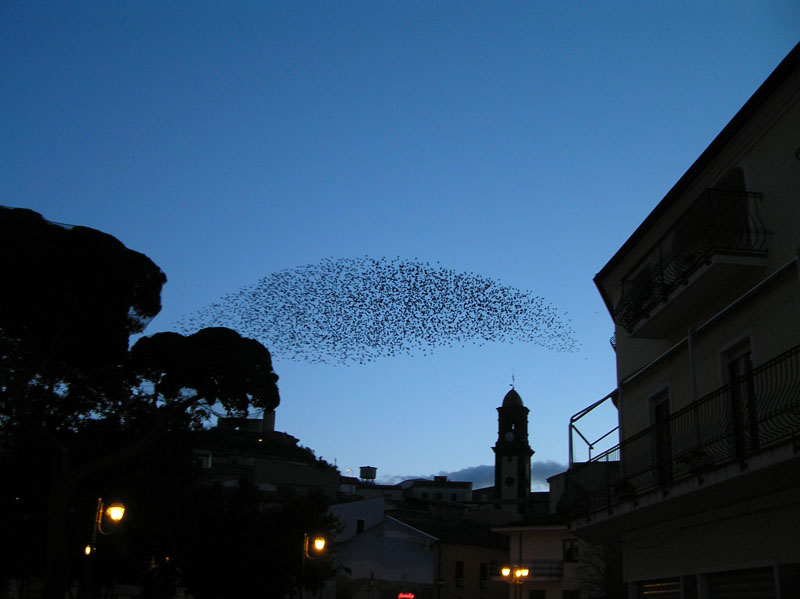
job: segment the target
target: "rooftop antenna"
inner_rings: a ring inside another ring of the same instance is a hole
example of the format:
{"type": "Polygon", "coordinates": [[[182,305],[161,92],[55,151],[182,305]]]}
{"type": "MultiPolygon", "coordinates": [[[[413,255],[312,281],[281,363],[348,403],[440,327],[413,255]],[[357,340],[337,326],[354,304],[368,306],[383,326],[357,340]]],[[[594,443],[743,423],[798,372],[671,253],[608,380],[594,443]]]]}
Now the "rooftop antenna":
{"type": "Polygon", "coordinates": [[[515,387],[515,377],[513,367],[512,370],[512,377],[511,388],[514,389],[515,387]]]}

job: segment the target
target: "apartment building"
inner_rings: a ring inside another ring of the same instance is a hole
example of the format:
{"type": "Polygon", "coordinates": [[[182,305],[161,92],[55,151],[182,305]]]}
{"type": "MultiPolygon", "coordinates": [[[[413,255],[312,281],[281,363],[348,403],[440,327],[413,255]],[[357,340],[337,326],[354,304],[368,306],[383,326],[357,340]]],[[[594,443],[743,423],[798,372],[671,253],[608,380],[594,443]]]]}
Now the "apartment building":
{"type": "Polygon", "coordinates": [[[595,283],[614,322],[618,389],[611,396],[619,411],[620,445],[586,463],[576,464],[553,485],[561,490],[560,509],[568,516],[572,533],[596,545],[621,544],[624,579],[629,597],[692,598],[800,597],[800,258],[800,45],[796,46],[595,277],[595,283]]]}

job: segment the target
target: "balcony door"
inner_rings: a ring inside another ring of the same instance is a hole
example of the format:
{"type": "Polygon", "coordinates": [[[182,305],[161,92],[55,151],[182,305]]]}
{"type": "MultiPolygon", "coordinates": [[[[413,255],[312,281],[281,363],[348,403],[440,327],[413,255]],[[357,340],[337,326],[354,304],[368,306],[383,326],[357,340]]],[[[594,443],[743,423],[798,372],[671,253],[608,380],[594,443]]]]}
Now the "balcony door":
{"type": "Polygon", "coordinates": [[[652,414],[655,436],[655,469],[659,486],[665,487],[671,484],[673,476],[672,461],[672,439],[670,422],[669,395],[668,390],[663,390],[651,398],[652,414]]]}
{"type": "Polygon", "coordinates": [[[730,388],[730,413],[733,442],[736,455],[740,459],[751,453],[759,451],[758,416],[753,375],[753,368],[749,340],[744,341],[725,354],[727,383],[730,388]]]}

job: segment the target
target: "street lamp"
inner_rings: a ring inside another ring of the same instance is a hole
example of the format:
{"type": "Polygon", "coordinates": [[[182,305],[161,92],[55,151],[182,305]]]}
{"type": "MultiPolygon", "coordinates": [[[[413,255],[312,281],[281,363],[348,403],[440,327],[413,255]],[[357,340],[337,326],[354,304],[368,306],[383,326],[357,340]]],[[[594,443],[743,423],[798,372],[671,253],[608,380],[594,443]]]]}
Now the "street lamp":
{"type": "Polygon", "coordinates": [[[309,536],[307,532],[304,535],[304,548],[303,546],[304,557],[308,559],[314,559],[319,556],[324,551],[326,544],[326,538],[321,536],[315,536],[312,540],[309,536]],[[312,556],[309,551],[311,547],[316,554],[312,556]]]}
{"type": "Polygon", "coordinates": [[[102,525],[104,514],[115,524],[120,522],[124,516],[125,512],[125,506],[117,502],[111,504],[104,511],[104,506],[102,498],[98,496],[96,507],[95,516],[92,528],[91,543],[84,548],[84,553],[87,557],[86,572],[86,589],[84,593],[85,598],[91,595],[92,573],[93,557],[96,550],[96,541],[98,532],[103,535],[110,535],[114,530],[104,530],[102,525]]]}
{"type": "Polygon", "coordinates": [[[305,596],[305,584],[304,586],[305,564],[306,560],[316,559],[322,555],[325,549],[327,542],[326,538],[320,535],[310,537],[308,533],[304,533],[303,547],[301,567],[300,586],[300,593],[301,599],[305,596]]]}
{"type": "MultiPolygon", "coordinates": [[[[529,568],[523,566],[515,565],[513,567],[509,566],[505,566],[501,568],[501,573],[506,582],[513,585],[522,585],[526,580],[530,572],[529,568]]],[[[521,597],[521,586],[515,586],[514,591],[515,597],[521,597]]]]}

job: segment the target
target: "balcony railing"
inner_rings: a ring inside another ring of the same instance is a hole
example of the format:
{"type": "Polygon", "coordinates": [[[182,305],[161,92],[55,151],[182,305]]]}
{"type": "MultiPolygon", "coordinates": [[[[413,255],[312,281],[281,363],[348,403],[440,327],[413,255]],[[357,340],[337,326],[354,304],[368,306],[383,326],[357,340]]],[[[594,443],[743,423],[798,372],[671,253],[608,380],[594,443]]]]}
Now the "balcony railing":
{"type": "Polygon", "coordinates": [[[647,252],[623,279],[620,299],[614,310],[615,320],[630,332],[638,321],[649,314],[659,303],[666,300],[674,289],[684,283],[716,254],[748,256],[761,256],[767,253],[767,233],[756,208],[763,198],[760,193],[708,189],[647,252]]]}
{"type": "Polygon", "coordinates": [[[737,461],[743,462],[769,448],[793,439],[800,451],[800,345],[790,350],[676,412],[663,422],[626,439],[617,446],[595,457],[592,462],[611,462],[621,460],[619,469],[605,468],[609,475],[599,491],[579,497],[573,497],[572,508],[573,515],[611,506],[619,501],[661,488],[666,489],[676,482],[737,461]]]}
{"type": "Polygon", "coordinates": [[[529,568],[529,578],[548,578],[559,579],[563,577],[563,560],[547,559],[534,560],[526,561],[524,565],[529,568]]]}

